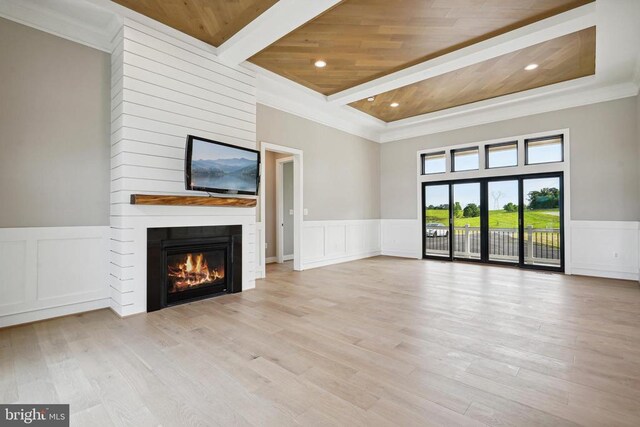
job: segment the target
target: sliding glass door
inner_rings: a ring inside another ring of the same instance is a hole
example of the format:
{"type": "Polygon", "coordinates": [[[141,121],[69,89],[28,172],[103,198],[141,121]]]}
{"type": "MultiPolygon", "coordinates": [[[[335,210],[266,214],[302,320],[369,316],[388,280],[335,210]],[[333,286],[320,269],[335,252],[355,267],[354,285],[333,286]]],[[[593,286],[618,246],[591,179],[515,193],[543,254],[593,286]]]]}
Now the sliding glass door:
{"type": "Polygon", "coordinates": [[[523,188],[524,224],[523,236],[524,256],[524,264],[530,266],[561,267],[562,241],[561,236],[562,232],[561,209],[562,185],[560,176],[551,177],[527,178],[522,181],[523,188]]]}
{"type": "Polygon", "coordinates": [[[481,260],[481,229],[480,224],[481,216],[480,205],[481,207],[480,182],[452,183],[453,195],[453,210],[454,222],[453,233],[454,247],[453,257],[460,259],[470,259],[481,260]]]}
{"type": "Polygon", "coordinates": [[[519,226],[520,222],[519,205],[519,181],[516,179],[508,179],[510,180],[488,181],[488,261],[504,262],[515,264],[519,263],[519,226]]]}
{"type": "Polygon", "coordinates": [[[523,267],[562,271],[564,267],[563,250],[563,213],[562,174],[557,173],[429,183],[423,183],[423,254],[424,258],[453,259],[517,265],[523,267]]]}
{"type": "Polygon", "coordinates": [[[423,240],[424,254],[428,256],[443,258],[450,258],[450,195],[450,187],[447,183],[442,185],[425,185],[423,189],[424,223],[424,236],[423,240]]]}

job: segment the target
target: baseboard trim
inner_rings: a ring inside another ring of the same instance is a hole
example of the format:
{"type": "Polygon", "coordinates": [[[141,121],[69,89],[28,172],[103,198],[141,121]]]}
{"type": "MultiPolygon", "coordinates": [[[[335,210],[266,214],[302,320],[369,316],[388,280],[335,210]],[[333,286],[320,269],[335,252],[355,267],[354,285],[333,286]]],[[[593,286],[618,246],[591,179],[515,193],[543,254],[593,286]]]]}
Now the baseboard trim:
{"type": "Polygon", "coordinates": [[[283,260],[285,261],[289,261],[294,259],[294,255],[292,254],[290,255],[284,255],[283,260]]]}
{"type": "Polygon", "coordinates": [[[419,259],[421,258],[417,257],[415,253],[411,251],[393,250],[383,250],[380,255],[387,256],[398,257],[415,259],[419,259]]]}
{"type": "Polygon", "coordinates": [[[600,270],[584,268],[578,268],[573,265],[571,274],[575,275],[604,278],[625,280],[638,281],[640,280],[640,274],[636,273],[624,272],[618,271],[600,270]]]}
{"type": "Polygon", "coordinates": [[[268,257],[266,258],[265,259],[265,264],[277,263],[277,257],[268,257]]]}
{"type": "Polygon", "coordinates": [[[304,270],[316,268],[336,264],[358,260],[377,256],[381,255],[381,251],[374,251],[353,255],[322,259],[314,261],[308,261],[303,264],[303,268],[304,270]]]}
{"type": "Polygon", "coordinates": [[[24,312],[7,315],[0,317],[0,328],[12,326],[20,324],[31,323],[44,320],[71,315],[110,307],[110,303],[111,299],[109,297],[83,302],[54,307],[38,309],[24,312]]]}

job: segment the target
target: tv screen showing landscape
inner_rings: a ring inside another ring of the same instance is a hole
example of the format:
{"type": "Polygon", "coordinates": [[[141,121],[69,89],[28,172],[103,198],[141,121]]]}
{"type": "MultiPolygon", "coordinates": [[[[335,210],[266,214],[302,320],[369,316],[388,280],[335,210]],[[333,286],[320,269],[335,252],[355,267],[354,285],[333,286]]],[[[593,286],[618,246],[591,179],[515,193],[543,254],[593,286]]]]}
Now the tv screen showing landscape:
{"type": "Polygon", "coordinates": [[[218,142],[190,136],[187,143],[186,164],[186,183],[187,189],[219,193],[257,195],[259,182],[259,153],[260,152],[218,142]]]}

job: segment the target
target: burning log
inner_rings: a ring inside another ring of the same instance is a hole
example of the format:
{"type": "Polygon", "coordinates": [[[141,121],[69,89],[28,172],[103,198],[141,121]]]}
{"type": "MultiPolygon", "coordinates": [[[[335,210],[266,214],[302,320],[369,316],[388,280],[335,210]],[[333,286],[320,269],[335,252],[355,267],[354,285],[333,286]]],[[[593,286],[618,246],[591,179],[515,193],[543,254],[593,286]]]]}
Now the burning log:
{"type": "Polygon", "coordinates": [[[188,254],[183,262],[168,267],[168,275],[172,280],[174,288],[179,291],[209,283],[219,280],[224,279],[224,267],[220,266],[217,268],[209,268],[207,261],[202,253],[197,254],[188,254]]]}

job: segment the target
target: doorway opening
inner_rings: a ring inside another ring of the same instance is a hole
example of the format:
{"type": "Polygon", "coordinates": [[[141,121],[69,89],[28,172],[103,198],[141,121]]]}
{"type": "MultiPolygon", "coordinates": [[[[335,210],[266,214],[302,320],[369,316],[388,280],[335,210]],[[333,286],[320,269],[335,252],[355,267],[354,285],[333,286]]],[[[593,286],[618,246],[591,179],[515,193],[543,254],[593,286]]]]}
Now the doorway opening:
{"type": "Polygon", "coordinates": [[[564,239],[563,172],[477,179],[445,181],[422,183],[423,258],[471,261],[512,265],[528,268],[557,271],[564,271],[564,239]]]}
{"type": "Polygon", "coordinates": [[[277,263],[281,264],[287,261],[292,261],[294,257],[293,253],[294,239],[293,229],[294,225],[295,213],[293,206],[293,157],[285,157],[276,160],[276,244],[276,259],[277,263]]]}
{"type": "Polygon", "coordinates": [[[258,259],[259,269],[257,277],[266,277],[267,271],[266,264],[279,264],[278,272],[285,268],[300,271],[302,267],[301,253],[302,227],[302,151],[291,148],[263,142],[261,146],[261,157],[263,161],[261,165],[262,186],[259,197],[260,205],[258,223],[258,259]]]}

